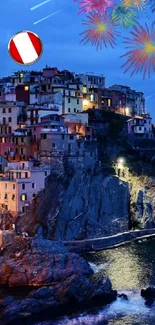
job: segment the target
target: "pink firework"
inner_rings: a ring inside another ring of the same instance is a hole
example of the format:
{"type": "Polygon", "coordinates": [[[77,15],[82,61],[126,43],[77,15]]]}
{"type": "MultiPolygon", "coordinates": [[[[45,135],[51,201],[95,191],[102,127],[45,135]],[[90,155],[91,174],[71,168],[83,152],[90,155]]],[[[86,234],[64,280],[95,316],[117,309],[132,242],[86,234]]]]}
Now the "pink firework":
{"type": "Polygon", "coordinates": [[[122,65],[122,67],[126,67],[125,74],[128,70],[132,69],[131,76],[132,77],[134,73],[143,72],[143,79],[145,79],[147,73],[149,78],[150,78],[150,74],[152,69],[153,69],[155,73],[155,22],[153,22],[151,28],[149,29],[146,23],[144,27],[138,23],[136,27],[134,27],[134,33],[133,31],[129,32],[132,34],[133,38],[124,38],[127,40],[123,42],[129,45],[125,48],[132,49],[122,56],[120,57],[128,57],[126,63],[122,65]]]}
{"type": "Polygon", "coordinates": [[[115,44],[116,46],[115,40],[115,36],[119,36],[121,34],[117,32],[116,27],[116,22],[106,15],[103,15],[99,13],[93,12],[87,16],[88,20],[83,22],[84,25],[88,26],[88,29],[84,31],[84,32],[80,34],[85,36],[84,37],[81,41],[82,43],[83,41],[85,45],[89,42],[91,42],[93,46],[96,46],[98,51],[99,47],[101,50],[103,44],[106,48],[108,42],[112,48],[115,44]]]}
{"type": "Polygon", "coordinates": [[[79,14],[84,13],[88,13],[93,11],[97,12],[104,13],[106,12],[107,8],[111,7],[115,4],[112,3],[114,2],[110,0],[81,0],[79,4],[79,14]]]}

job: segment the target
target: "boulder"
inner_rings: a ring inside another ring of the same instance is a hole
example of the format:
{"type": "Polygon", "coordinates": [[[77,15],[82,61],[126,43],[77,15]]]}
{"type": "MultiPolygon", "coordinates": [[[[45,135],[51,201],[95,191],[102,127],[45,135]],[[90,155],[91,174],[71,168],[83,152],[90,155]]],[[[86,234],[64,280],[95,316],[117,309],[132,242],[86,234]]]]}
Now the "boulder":
{"type": "Polygon", "coordinates": [[[128,298],[127,295],[122,293],[123,294],[118,294],[118,296],[117,297],[122,299],[123,300],[127,300],[128,302],[128,298]]]}
{"type": "Polygon", "coordinates": [[[111,285],[107,292],[106,281],[102,276],[95,281],[84,276],[79,276],[73,275],[61,283],[58,284],[51,287],[47,287],[41,288],[29,294],[27,298],[21,301],[15,301],[5,308],[2,312],[0,316],[0,324],[3,325],[18,325],[16,324],[24,325],[25,323],[29,325],[35,321],[42,321],[51,320],[55,317],[59,317],[63,316],[67,314],[70,315],[75,307],[82,311],[86,310],[89,307],[93,308],[97,306],[102,306],[115,300],[117,296],[117,292],[111,290],[111,285]]]}
{"type": "Polygon", "coordinates": [[[155,301],[155,299],[153,298],[148,298],[145,303],[146,306],[151,307],[155,301]]]}
{"type": "Polygon", "coordinates": [[[65,279],[74,275],[82,275],[87,276],[92,274],[93,272],[88,263],[82,258],[78,255],[73,253],[69,253],[65,247],[60,243],[52,242],[47,240],[26,238],[16,237],[14,241],[5,251],[4,256],[0,257],[0,285],[19,286],[39,286],[50,285],[54,282],[61,282],[65,279]]]}
{"type": "Polygon", "coordinates": [[[66,309],[69,313],[75,308],[86,308],[90,306],[94,307],[100,305],[102,306],[113,301],[117,298],[117,292],[112,290],[112,286],[110,280],[93,272],[88,262],[78,255],[70,252],[66,249],[62,243],[54,242],[36,238],[24,238],[16,237],[10,247],[7,247],[4,253],[0,258],[0,284],[11,286],[32,286],[39,289],[31,292],[26,299],[15,301],[11,300],[2,302],[3,306],[0,318],[0,325],[18,325],[30,324],[36,321],[45,321],[61,315],[66,315],[66,309]]]}
{"type": "Polygon", "coordinates": [[[146,289],[142,289],[141,291],[141,295],[144,299],[148,300],[149,299],[155,299],[155,288],[153,287],[149,287],[146,289]]]}

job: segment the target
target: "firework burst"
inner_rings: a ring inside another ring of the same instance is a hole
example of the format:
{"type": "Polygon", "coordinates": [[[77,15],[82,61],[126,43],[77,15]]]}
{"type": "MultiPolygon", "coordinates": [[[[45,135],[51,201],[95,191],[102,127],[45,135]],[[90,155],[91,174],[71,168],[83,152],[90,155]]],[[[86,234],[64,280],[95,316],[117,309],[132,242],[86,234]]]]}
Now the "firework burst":
{"type": "MultiPolygon", "coordinates": [[[[127,8],[133,7],[139,10],[144,10],[146,2],[146,0],[123,0],[122,5],[127,8]]],[[[149,0],[151,1],[153,0],[149,0]]]]}
{"type": "Polygon", "coordinates": [[[92,12],[87,16],[88,20],[83,22],[84,25],[88,26],[88,29],[84,31],[84,32],[80,34],[85,36],[84,37],[81,41],[82,43],[83,41],[85,45],[89,42],[98,49],[102,49],[103,44],[106,48],[108,43],[112,48],[116,45],[115,40],[115,36],[121,35],[117,32],[116,28],[116,24],[109,16],[100,14],[101,13],[92,12]]]}
{"type": "Polygon", "coordinates": [[[124,28],[126,28],[133,27],[136,23],[136,18],[138,17],[137,13],[132,9],[134,8],[127,8],[121,5],[119,5],[114,8],[112,12],[112,20],[115,20],[118,25],[124,28]]]}
{"type": "Polygon", "coordinates": [[[149,9],[149,11],[147,13],[148,18],[150,18],[151,14],[155,12],[155,1],[153,0],[147,0],[147,2],[146,3],[149,9]]]}
{"type": "Polygon", "coordinates": [[[84,13],[89,13],[93,11],[96,12],[105,13],[107,9],[108,8],[112,7],[114,5],[113,1],[109,0],[81,0],[79,4],[79,14],[84,13]]]}
{"type": "Polygon", "coordinates": [[[120,57],[128,57],[126,63],[122,65],[122,67],[126,67],[125,74],[128,70],[132,69],[132,72],[130,76],[132,77],[134,73],[143,72],[143,79],[145,79],[146,75],[146,73],[150,79],[150,74],[152,69],[153,69],[155,73],[155,22],[153,22],[150,31],[146,23],[144,27],[138,23],[134,30],[134,32],[130,32],[131,35],[132,33],[133,38],[125,38],[124,44],[125,43],[129,45],[125,48],[132,49],[127,52],[127,53],[120,57]]]}

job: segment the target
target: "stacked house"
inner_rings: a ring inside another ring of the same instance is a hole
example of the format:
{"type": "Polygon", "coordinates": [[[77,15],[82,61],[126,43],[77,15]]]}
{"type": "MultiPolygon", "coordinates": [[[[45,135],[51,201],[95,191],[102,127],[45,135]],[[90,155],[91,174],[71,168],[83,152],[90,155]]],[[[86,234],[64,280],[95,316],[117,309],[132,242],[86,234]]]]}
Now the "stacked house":
{"type": "MultiPolygon", "coordinates": [[[[143,93],[139,93],[125,86],[114,85],[109,88],[105,87],[105,78],[103,75],[90,73],[82,74],[75,74],[66,70],[60,71],[56,68],[46,67],[41,72],[31,71],[18,71],[6,78],[0,79],[0,187],[1,191],[0,198],[0,208],[7,210],[15,217],[25,212],[31,205],[38,192],[44,188],[46,179],[50,173],[53,161],[53,157],[86,157],[95,161],[97,154],[93,126],[89,125],[89,120],[88,109],[95,109],[109,111],[129,116],[140,115],[145,113],[145,101],[143,93]]],[[[136,132],[137,123],[128,121],[128,132],[136,132]]]]}

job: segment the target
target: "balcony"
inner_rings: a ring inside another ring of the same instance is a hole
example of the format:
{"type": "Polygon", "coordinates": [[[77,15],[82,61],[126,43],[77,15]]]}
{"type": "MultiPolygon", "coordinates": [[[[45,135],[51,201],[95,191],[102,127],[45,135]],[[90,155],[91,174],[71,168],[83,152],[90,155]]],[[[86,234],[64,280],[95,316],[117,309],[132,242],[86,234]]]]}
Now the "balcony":
{"type": "Polygon", "coordinates": [[[21,137],[29,135],[28,134],[28,132],[26,131],[21,131],[23,130],[19,131],[15,131],[14,133],[14,136],[21,136],[21,137]]]}
{"type": "Polygon", "coordinates": [[[66,129],[62,127],[60,127],[56,128],[52,129],[54,128],[45,128],[41,129],[41,133],[53,133],[58,132],[63,133],[67,133],[66,129]]]}

